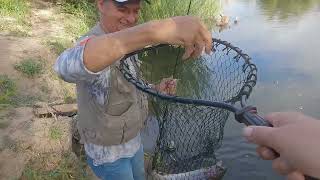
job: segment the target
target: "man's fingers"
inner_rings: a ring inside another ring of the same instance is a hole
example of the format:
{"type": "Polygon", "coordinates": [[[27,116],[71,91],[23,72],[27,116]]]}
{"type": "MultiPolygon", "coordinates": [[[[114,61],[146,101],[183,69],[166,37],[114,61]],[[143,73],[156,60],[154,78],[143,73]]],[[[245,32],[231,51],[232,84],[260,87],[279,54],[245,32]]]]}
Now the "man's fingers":
{"type": "Polygon", "coordinates": [[[195,50],[195,47],[192,45],[189,45],[185,46],[185,52],[183,56],[182,57],[183,60],[188,59],[195,50]]]}
{"type": "Polygon", "coordinates": [[[251,126],[249,127],[244,128],[243,132],[243,136],[249,141],[259,145],[266,146],[272,148],[274,148],[275,143],[275,139],[273,137],[272,133],[274,130],[274,128],[270,127],[251,126]]]}
{"type": "Polygon", "coordinates": [[[295,170],[290,166],[288,162],[280,157],[276,159],[272,162],[272,166],[274,170],[278,173],[282,175],[286,175],[289,174],[295,170]]]}
{"type": "Polygon", "coordinates": [[[265,119],[271,123],[274,127],[280,127],[289,124],[298,122],[302,120],[302,119],[304,120],[306,119],[304,115],[302,113],[296,112],[275,112],[277,113],[272,113],[266,116],[265,115],[265,119]]]}
{"type": "Polygon", "coordinates": [[[277,158],[278,158],[278,154],[273,150],[267,147],[263,146],[258,146],[256,149],[257,152],[262,159],[267,160],[273,160],[277,158]]]}
{"type": "Polygon", "coordinates": [[[305,176],[301,173],[297,171],[293,172],[292,171],[289,175],[288,173],[287,179],[290,180],[305,180],[305,176]]]}
{"type": "Polygon", "coordinates": [[[195,45],[195,50],[192,54],[192,56],[191,54],[192,58],[196,58],[200,56],[201,55],[203,50],[204,50],[205,43],[202,41],[197,41],[195,45]]]}
{"type": "Polygon", "coordinates": [[[208,30],[206,26],[201,22],[201,25],[202,27],[200,31],[201,32],[200,35],[203,40],[205,43],[205,52],[208,54],[210,54],[212,50],[212,33],[209,31],[208,30]]]}
{"type": "Polygon", "coordinates": [[[205,51],[207,54],[211,54],[212,52],[212,39],[209,40],[211,41],[205,41],[205,51]]]}

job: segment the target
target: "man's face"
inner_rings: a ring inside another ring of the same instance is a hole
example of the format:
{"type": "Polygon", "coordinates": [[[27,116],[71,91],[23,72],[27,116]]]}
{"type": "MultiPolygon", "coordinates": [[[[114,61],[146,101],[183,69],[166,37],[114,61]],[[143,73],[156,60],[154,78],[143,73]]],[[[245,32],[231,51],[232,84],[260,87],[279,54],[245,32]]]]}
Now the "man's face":
{"type": "Polygon", "coordinates": [[[138,20],[139,12],[141,6],[140,4],[140,0],[133,0],[128,3],[121,4],[117,3],[112,0],[106,0],[108,1],[100,0],[98,2],[98,7],[101,14],[101,18],[100,20],[104,28],[110,33],[118,31],[135,26],[136,25],[138,20]]]}

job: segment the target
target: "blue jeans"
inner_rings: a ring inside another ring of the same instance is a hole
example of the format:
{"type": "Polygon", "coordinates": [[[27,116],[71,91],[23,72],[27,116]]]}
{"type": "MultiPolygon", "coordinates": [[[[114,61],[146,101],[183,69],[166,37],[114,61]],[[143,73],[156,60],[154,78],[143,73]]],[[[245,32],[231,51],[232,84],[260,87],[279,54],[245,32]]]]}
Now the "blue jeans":
{"type": "Polygon", "coordinates": [[[129,158],[122,158],[112,163],[106,163],[98,166],[94,166],[93,163],[93,159],[88,156],[87,155],[87,160],[88,164],[91,168],[97,177],[98,177],[103,180],[145,180],[144,159],[144,154],[142,146],[138,151],[133,157],[129,158]]]}

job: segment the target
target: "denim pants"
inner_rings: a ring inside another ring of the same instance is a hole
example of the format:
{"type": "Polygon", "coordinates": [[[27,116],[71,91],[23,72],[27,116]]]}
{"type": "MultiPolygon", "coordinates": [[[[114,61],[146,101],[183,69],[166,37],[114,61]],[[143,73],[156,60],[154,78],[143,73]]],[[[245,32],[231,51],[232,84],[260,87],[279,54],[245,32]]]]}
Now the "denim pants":
{"type": "Polygon", "coordinates": [[[98,177],[103,180],[145,180],[144,157],[143,149],[142,146],[140,148],[134,156],[130,158],[122,158],[112,163],[107,163],[97,166],[96,167],[93,163],[93,159],[92,159],[88,156],[87,155],[87,160],[88,164],[91,168],[97,177],[98,177]]]}

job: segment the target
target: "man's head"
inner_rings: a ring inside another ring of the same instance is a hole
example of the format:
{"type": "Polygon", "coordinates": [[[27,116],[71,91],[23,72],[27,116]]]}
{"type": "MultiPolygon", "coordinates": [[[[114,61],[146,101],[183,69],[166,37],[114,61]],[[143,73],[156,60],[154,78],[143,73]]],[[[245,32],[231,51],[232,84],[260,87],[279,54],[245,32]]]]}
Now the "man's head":
{"type": "Polygon", "coordinates": [[[140,7],[141,9],[141,4],[140,0],[98,0],[98,8],[101,16],[100,18],[100,22],[103,28],[110,33],[118,31],[135,26],[137,24],[139,13],[140,7]]]}

